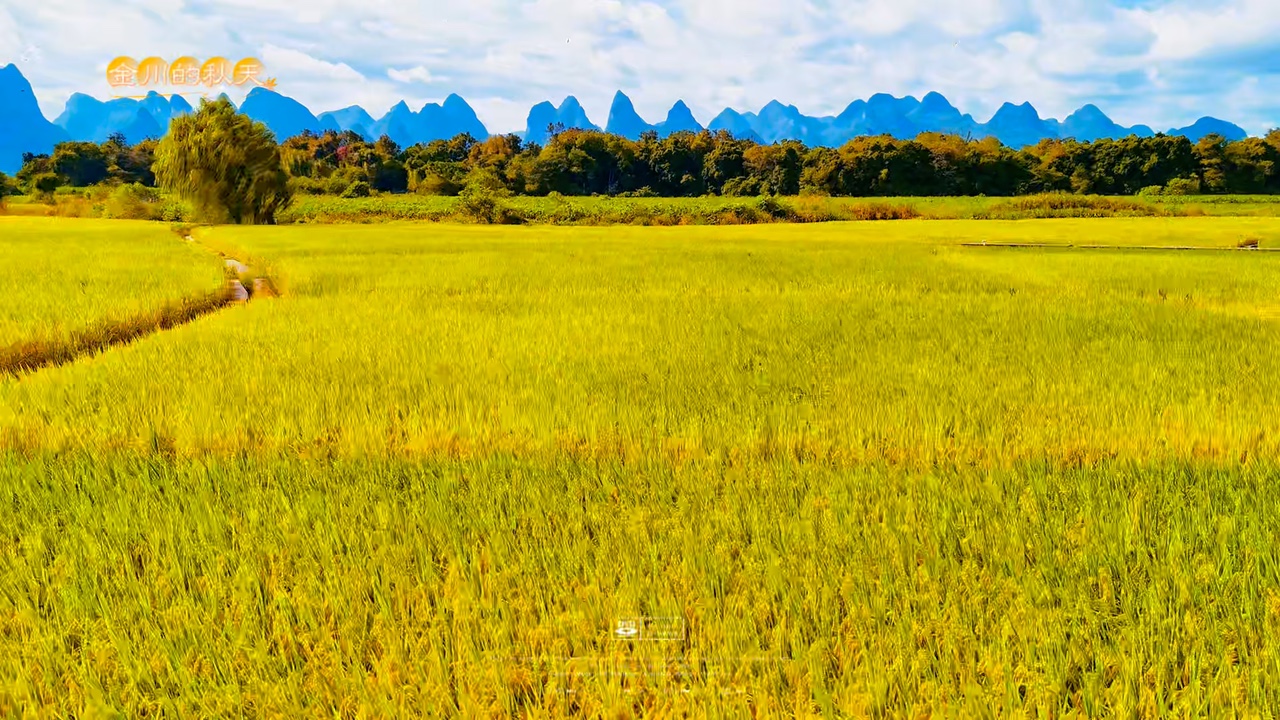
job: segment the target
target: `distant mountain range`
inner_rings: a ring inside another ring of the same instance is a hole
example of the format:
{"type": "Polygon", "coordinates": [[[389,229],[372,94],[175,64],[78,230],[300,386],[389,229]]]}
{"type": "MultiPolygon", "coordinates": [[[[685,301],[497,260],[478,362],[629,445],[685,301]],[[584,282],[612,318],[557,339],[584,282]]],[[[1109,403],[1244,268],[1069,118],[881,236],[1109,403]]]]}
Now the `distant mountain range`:
{"type": "MultiPolygon", "coordinates": [[[[879,94],[852,102],[837,116],[812,117],[803,114],[794,106],[772,101],[756,113],[725,109],[704,127],[713,131],[726,130],[737,136],[766,144],[794,138],[808,145],[840,146],[856,136],[888,134],[906,140],[926,131],[954,133],[975,138],[994,137],[1016,149],[1048,138],[1074,138],[1081,141],[1156,134],[1149,126],[1122,127],[1093,105],[1086,105],[1062,121],[1041,118],[1033,105],[1005,103],[986,124],[956,109],[940,93],[932,92],[920,99],[879,94]]],[[[143,99],[100,100],[78,93],[71,96],[62,113],[51,123],[43,116],[29,82],[13,64],[0,68],[0,171],[11,173],[20,168],[22,152],[47,153],[59,142],[69,140],[102,141],[117,131],[133,142],[164,134],[171,118],[193,111],[192,105],[178,95],[167,97],[152,92],[143,99]]],[[[452,94],[441,104],[429,103],[414,112],[403,100],[378,119],[357,105],[316,115],[295,99],[258,87],[249,93],[238,109],[265,124],[282,140],[306,131],[351,130],[371,140],[386,134],[402,147],[468,133],[481,140],[489,133],[465,99],[452,94]]],[[[625,93],[615,94],[604,130],[636,140],[648,130],[664,137],[678,131],[705,129],[682,100],[675,103],[664,120],[653,125],[642,119],[625,93]]],[[[523,138],[545,144],[549,125],[598,130],[576,98],[569,96],[557,106],[545,101],[531,108],[523,138]]],[[[1235,124],[1206,116],[1188,127],[1167,130],[1166,135],[1184,135],[1194,142],[1213,132],[1235,141],[1247,137],[1247,132],[1235,124]]]]}

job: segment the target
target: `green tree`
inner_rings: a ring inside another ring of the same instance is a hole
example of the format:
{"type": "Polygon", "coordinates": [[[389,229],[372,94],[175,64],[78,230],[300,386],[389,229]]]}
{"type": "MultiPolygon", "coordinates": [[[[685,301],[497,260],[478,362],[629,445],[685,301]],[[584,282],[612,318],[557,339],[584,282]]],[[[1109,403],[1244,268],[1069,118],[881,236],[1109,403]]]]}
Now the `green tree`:
{"type": "Polygon", "coordinates": [[[95,143],[73,141],[60,143],[55,147],[52,159],[53,171],[65,179],[67,184],[76,187],[85,187],[99,183],[108,178],[108,159],[103,147],[95,143]]]}
{"type": "Polygon", "coordinates": [[[28,192],[34,191],[36,176],[53,173],[52,159],[49,154],[36,154],[25,151],[22,156],[22,165],[14,177],[21,188],[25,188],[28,192]]]}
{"type": "Polygon", "coordinates": [[[1227,188],[1228,172],[1229,168],[1226,153],[1228,142],[1223,136],[1216,134],[1211,134],[1204,137],[1195,144],[1194,151],[1200,166],[1200,176],[1202,191],[1209,193],[1225,192],[1227,188]]]}
{"type": "Polygon", "coordinates": [[[237,112],[229,101],[221,98],[212,102],[203,99],[198,112],[173,119],[169,132],[156,148],[155,175],[159,186],[188,200],[204,220],[215,222],[229,222],[245,224],[273,224],[276,214],[290,203],[291,196],[279,148],[265,125],[237,112]]]}
{"type": "Polygon", "coordinates": [[[1280,154],[1273,145],[1260,138],[1247,138],[1240,141],[1230,143],[1226,146],[1224,154],[1227,190],[1231,193],[1262,193],[1275,188],[1277,183],[1277,164],[1280,159],[1280,154]]]}

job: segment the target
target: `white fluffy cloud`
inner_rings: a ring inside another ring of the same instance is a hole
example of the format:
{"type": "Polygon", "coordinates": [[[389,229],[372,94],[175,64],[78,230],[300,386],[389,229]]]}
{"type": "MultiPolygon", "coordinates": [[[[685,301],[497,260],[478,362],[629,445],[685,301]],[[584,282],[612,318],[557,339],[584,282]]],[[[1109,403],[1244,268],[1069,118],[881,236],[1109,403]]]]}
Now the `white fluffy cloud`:
{"type": "Polygon", "coordinates": [[[1213,113],[1258,133],[1280,122],[1280,109],[1262,94],[1280,63],[1266,60],[1280,30],[1280,5],[1271,0],[1223,0],[1212,7],[1188,0],[1136,4],[1130,0],[789,0],[394,0],[128,0],[106,5],[88,0],[45,0],[0,6],[0,64],[16,61],[35,87],[47,115],[57,116],[71,91],[106,96],[105,64],[118,55],[258,57],[283,91],[317,111],[359,103],[376,116],[403,98],[416,107],[454,91],[467,98],[493,132],[520,129],[531,104],[575,94],[596,123],[604,124],[614,90],[627,91],[644,117],[659,121],[676,99],[684,99],[704,123],[726,106],[755,111],[775,97],[810,114],[838,113],[850,100],[880,92],[903,94],[939,90],[963,110],[984,121],[1004,101],[1033,103],[1043,115],[1060,117],[1087,102],[1094,102],[1123,124],[1148,123],[1162,130],[1213,113]]]}

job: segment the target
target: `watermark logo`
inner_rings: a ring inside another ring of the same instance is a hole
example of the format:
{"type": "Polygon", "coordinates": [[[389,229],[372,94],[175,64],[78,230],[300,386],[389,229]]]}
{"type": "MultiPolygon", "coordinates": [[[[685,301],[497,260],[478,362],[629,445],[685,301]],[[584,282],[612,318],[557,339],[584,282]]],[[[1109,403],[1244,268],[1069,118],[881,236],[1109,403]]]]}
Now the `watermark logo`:
{"type": "Polygon", "coordinates": [[[617,619],[613,633],[615,638],[622,640],[651,641],[658,641],[668,642],[684,640],[685,632],[683,617],[650,617],[640,616],[617,619]]]}
{"type": "Polygon", "coordinates": [[[145,95],[129,94],[127,90],[135,88],[153,90],[161,88],[169,89],[170,94],[208,94],[213,88],[251,86],[275,90],[276,78],[265,76],[263,64],[255,58],[245,58],[233,63],[225,57],[214,57],[201,62],[192,56],[183,56],[170,63],[159,57],[148,57],[136,62],[132,57],[120,56],[108,63],[106,71],[107,81],[116,93],[113,97],[145,97],[145,95]],[[194,88],[185,92],[182,88],[194,88]]]}

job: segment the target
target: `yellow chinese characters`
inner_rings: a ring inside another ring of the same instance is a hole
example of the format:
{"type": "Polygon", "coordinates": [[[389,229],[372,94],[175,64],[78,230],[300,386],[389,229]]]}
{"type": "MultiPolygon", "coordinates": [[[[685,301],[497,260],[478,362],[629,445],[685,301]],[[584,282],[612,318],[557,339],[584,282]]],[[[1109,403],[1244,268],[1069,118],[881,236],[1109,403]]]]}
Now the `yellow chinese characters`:
{"type": "Polygon", "coordinates": [[[122,56],[114,59],[107,65],[107,78],[112,87],[132,86],[137,84],[137,63],[130,57],[122,56]]]}
{"type": "Polygon", "coordinates": [[[192,56],[183,56],[170,63],[159,57],[148,57],[139,62],[128,56],[120,56],[108,63],[106,71],[108,83],[114,88],[159,86],[188,87],[202,86],[206,87],[251,85],[273,89],[275,85],[275,78],[262,78],[263,64],[255,58],[249,57],[234,63],[224,57],[213,57],[202,63],[192,56]]]}
{"type": "Polygon", "coordinates": [[[208,87],[231,84],[231,78],[233,71],[233,66],[226,58],[216,57],[208,60],[201,66],[200,83],[208,87]]]}
{"type": "Polygon", "coordinates": [[[158,57],[148,57],[141,61],[137,66],[136,80],[138,85],[145,86],[165,84],[168,65],[164,60],[158,57]]]}
{"type": "Polygon", "coordinates": [[[198,85],[200,80],[200,64],[194,57],[184,56],[174,61],[169,67],[168,80],[169,84],[176,86],[198,85]]]}

